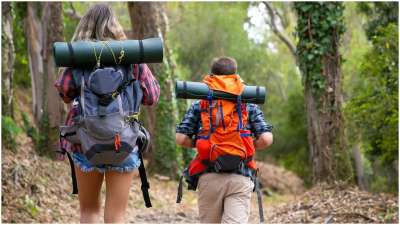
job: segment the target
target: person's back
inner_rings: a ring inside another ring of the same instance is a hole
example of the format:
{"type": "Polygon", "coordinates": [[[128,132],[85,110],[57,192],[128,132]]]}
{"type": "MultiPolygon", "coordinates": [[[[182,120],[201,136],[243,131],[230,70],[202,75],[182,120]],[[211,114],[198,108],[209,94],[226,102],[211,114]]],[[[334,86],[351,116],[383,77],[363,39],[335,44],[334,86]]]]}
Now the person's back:
{"type": "Polygon", "coordinates": [[[241,78],[236,73],[237,66],[234,58],[222,57],[213,61],[210,75],[206,76],[203,81],[208,85],[211,91],[208,100],[195,101],[189,109],[181,123],[176,128],[176,140],[178,144],[189,148],[196,147],[197,153],[195,158],[190,164],[186,173],[186,179],[189,183],[189,188],[193,190],[198,189],[199,218],[201,223],[247,223],[249,215],[251,194],[254,188],[253,178],[255,173],[256,167],[254,160],[254,148],[264,148],[272,144],[272,127],[265,122],[262,111],[255,104],[241,103],[240,95],[244,88],[241,78]],[[238,96],[238,100],[234,102],[212,98],[212,91],[224,91],[238,96]],[[251,136],[255,136],[254,144],[251,136]]]}

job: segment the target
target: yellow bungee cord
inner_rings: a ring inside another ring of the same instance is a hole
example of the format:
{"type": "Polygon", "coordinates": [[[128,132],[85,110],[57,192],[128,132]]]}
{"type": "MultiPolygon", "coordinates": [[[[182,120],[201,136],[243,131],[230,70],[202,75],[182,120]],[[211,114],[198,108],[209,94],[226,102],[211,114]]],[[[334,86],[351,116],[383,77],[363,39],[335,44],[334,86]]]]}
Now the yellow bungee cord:
{"type": "Polygon", "coordinates": [[[122,43],[121,44],[121,48],[118,59],[118,63],[114,52],[110,46],[108,41],[101,41],[102,47],[98,56],[97,53],[95,45],[91,42],[90,42],[93,48],[94,54],[96,61],[96,67],[99,68],[101,64],[101,58],[103,51],[104,47],[106,46],[110,51],[113,57],[115,64],[117,65],[121,64],[122,61],[125,55],[125,52],[122,43]]]}

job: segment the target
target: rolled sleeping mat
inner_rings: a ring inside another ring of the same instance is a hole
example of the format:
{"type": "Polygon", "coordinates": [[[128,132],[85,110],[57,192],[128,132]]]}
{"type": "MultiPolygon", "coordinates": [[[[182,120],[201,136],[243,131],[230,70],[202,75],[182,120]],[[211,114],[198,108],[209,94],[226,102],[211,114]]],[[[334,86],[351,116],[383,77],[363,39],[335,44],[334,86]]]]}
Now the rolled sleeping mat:
{"type": "MultiPolygon", "coordinates": [[[[192,99],[207,99],[209,91],[208,86],[204,83],[198,82],[180,81],[176,81],[175,89],[177,98],[192,99]]],[[[265,87],[257,86],[246,86],[241,96],[242,102],[260,104],[265,104],[266,91],[265,87]]],[[[213,97],[214,99],[237,100],[237,96],[229,93],[218,91],[213,91],[213,97]]]]}
{"type": "Polygon", "coordinates": [[[150,39],[138,40],[123,40],[119,41],[115,40],[109,41],[87,41],[65,42],[55,42],[53,45],[53,51],[56,67],[92,67],[96,65],[97,59],[101,53],[100,62],[102,66],[122,65],[142,63],[159,63],[163,61],[163,44],[161,38],[148,38],[150,39]]]}

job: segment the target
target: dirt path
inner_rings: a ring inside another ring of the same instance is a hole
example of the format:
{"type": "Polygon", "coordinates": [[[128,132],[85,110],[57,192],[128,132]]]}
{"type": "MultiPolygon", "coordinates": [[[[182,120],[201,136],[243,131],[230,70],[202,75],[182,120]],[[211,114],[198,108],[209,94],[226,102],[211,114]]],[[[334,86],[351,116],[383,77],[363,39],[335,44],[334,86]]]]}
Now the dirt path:
{"type": "MultiPolygon", "coordinates": [[[[70,168],[68,162],[57,162],[44,157],[39,157],[32,148],[32,140],[22,134],[18,139],[19,146],[15,152],[6,149],[2,149],[2,223],[79,223],[79,203],[77,197],[71,194],[70,168]]],[[[353,187],[316,187],[299,196],[281,195],[275,195],[268,197],[264,196],[264,212],[267,223],[322,223],[326,222],[345,223],[398,223],[398,196],[386,194],[374,194],[361,191],[353,187]]],[[[198,223],[196,192],[185,190],[182,204],[175,204],[176,196],[177,182],[158,177],[151,177],[149,181],[151,186],[150,193],[153,205],[151,209],[145,208],[140,188],[140,180],[137,174],[130,189],[129,205],[126,219],[126,223],[198,223]]],[[[259,223],[257,203],[253,194],[250,223],[259,223]]],[[[104,185],[103,187],[102,198],[104,202],[104,185]]]]}
{"type": "MultiPolygon", "coordinates": [[[[5,149],[2,152],[2,222],[9,223],[79,223],[79,204],[77,196],[71,194],[70,168],[67,161],[61,162],[51,160],[45,157],[39,157],[32,147],[33,145],[32,140],[22,133],[18,139],[19,146],[15,152],[5,149]]],[[[181,204],[176,204],[176,191],[178,185],[176,181],[172,181],[158,176],[149,178],[151,187],[150,194],[153,206],[151,209],[146,209],[144,205],[140,188],[140,180],[137,173],[131,187],[126,222],[131,223],[198,223],[198,218],[196,193],[192,191],[184,190],[184,196],[181,204]]],[[[259,222],[255,195],[253,197],[250,223],[257,223],[259,222]]],[[[265,216],[269,214],[271,202],[278,200],[278,202],[282,202],[283,197],[275,198],[265,198],[265,216]]],[[[105,188],[103,184],[102,196],[103,202],[105,188]]]]}

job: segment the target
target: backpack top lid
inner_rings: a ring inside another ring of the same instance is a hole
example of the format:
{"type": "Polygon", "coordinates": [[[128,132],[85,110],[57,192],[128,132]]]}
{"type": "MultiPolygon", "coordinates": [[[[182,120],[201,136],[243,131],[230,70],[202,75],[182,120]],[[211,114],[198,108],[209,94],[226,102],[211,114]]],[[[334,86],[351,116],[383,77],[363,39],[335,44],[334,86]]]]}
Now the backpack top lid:
{"type": "Polygon", "coordinates": [[[232,94],[237,96],[241,95],[245,87],[241,78],[238,74],[233,74],[231,75],[206,75],[203,81],[211,90],[220,91],[232,94]]]}

